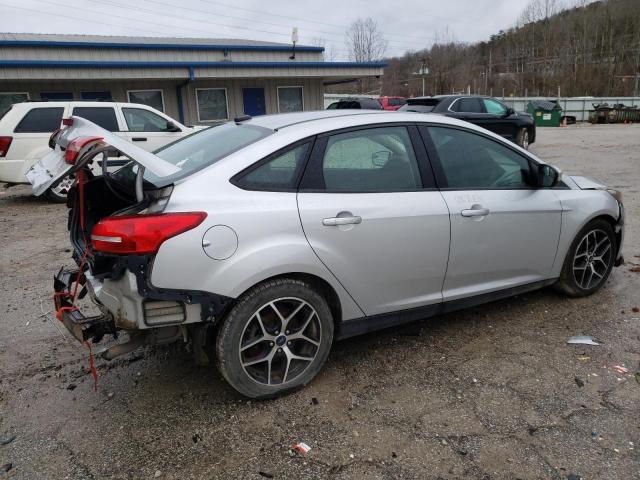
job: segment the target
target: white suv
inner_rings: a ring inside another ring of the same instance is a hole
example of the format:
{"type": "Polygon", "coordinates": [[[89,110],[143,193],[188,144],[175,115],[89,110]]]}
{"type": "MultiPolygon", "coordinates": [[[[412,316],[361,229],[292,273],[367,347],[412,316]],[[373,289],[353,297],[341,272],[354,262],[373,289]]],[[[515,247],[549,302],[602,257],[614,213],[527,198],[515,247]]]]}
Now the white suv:
{"type": "MultiPolygon", "coordinates": [[[[62,119],[73,116],[83,117],[122,138],[133,142],[148,151],[153,151],[161,147],[195,131],[193,127],[186,127],[158,110],[143,104],[106,102],[75,101],[63,101],[59,102],[29,102],[14,104],[7,112],[0,112],[0,181],[10,183],[28,183],[24,173],[50,150],[48,143],[51,133],[62,127],[62,119]]],[[[64,202],[72,180],[60,183],[46,193],[52,201],[64,202]]],[[[127,160],[112,159],[108,161],[111,168],[120,165],[127,160]]]]}

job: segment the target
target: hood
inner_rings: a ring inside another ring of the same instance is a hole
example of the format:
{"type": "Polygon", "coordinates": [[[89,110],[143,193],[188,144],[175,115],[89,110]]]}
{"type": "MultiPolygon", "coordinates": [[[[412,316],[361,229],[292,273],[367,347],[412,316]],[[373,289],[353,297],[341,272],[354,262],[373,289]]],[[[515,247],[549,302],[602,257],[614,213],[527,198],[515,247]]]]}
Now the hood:
{"type": "Polygon", "coordinates": [[[576,184],[580,189],[601,190],[606,190],[607,186],[600,181],[594,178],[586,176],[569,176],[576,184]]]}
{"type": "Polygon", "coordinates": [[[83,118],[74,116],[72,125],[64,128],[55,136],[55,147],[26,172],[27,178],[32,185],[34,195],[41,195],[51,187],[56,185],[65,177],[72,174],[85,165],[80,158],[99,143],[108,145],[155,175],[161,177],[171,175],[180,171],[178,167],[139,147],[119,137],[95,124],[83,118]],[[91,143],[82,152],[75,165],[65,163],[65,151],[70,142],[81,137],[100,137],[101,139],[91,143]]]}

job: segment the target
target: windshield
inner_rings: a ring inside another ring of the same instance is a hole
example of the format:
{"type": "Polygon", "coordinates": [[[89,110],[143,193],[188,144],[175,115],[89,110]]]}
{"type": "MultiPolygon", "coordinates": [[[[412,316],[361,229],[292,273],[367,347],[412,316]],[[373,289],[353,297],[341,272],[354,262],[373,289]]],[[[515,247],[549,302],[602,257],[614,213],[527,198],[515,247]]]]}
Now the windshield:
{"type": "Polygon", "coordinates": [[[264,138],[274,132],[269,129],[248,124],[238,124],[231,122],[221,125],[212,127],[199,131],[170,144],[153,153],[160,158],[178,167],[181,171],[167,177],[158,177],[147,170],[144,175],[144,179],[158,186],[162,186],[192,174],[219,161],[232,153],[264,138]]]}

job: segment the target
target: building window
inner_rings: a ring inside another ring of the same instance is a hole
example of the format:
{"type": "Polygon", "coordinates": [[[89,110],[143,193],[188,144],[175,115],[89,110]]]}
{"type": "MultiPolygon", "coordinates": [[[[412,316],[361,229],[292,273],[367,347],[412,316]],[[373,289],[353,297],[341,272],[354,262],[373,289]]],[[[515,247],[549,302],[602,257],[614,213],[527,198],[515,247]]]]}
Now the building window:
{"type": "Polygon", "coordinates": [[[143,104],[151,107],[164,113],[164,106],[163,91],[159,89],[157,90],[129,90],[127,93],[129,102],[143,104]]]}
{"type": "Polygon", "coordinates": [[[39,97],[43,100],[58,101],[73,100],[73,92],[41,92],[39,97]]]}
{"type": "Polygon", "coordinates": [[[225,88],[206,88],[204,89],[196,89],[196,99],[198,115],[198,120],[202,122],[219,121],[228,119],[228,115],[227,92],[225,88]]]}
{"type": "Polygon", "coordinates": [[[90,91],[86,92],[81,92],[81,100],[102,101],[112,101],[112,97],[110,91],[90,91]]]}
{"type": "Polygon", "coordinates": [[[304,109],[303,98],[303,86],[286,86],[284,87],[278,87],[278,111],[284,113],[301,111],[304,109]]]}
{"type": "Polygon", "coordinates": [[[19,103],[24,102],[29,100],[29,94],[25,92],[6,92],[0,93],[0,115],[6,111],[15,103],[19,103]]]}

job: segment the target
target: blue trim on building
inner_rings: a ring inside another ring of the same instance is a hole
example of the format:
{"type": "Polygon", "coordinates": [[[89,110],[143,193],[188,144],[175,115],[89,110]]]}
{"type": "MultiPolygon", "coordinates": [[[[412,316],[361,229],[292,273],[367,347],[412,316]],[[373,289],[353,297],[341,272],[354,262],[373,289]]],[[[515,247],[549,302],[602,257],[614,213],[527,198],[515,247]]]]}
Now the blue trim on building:
{"type": "Polygon", "coordinates": [[[40,67],[51,68],[356,68],[360,67],[371,68],[383,68],[387,66],[387,62],[259,62],[238,62],[228,61],[214,62],[166,61],[150,62],[128,61],[95,61],[41,60],[0,60],[0,68],[40,67]]]}
{"type": "MultiPolygon", "coordinates": [[[[209,50],[232,51],[291,51],[294,46],[284,45],[229,45],[207,44],[173,44],[151,43],[130,43],[108,42],[88,42],[66,41],[24,40],[0,40],[0,47],[33,47],[56,48],[76,48],[83,49],[98,48],[130,49],[153,50],[183,50],[192,51],[209,50]]],[[[323,52],[325,47],[305,46],[296,46],[296,51],[311,52],[323,52]]]]}

